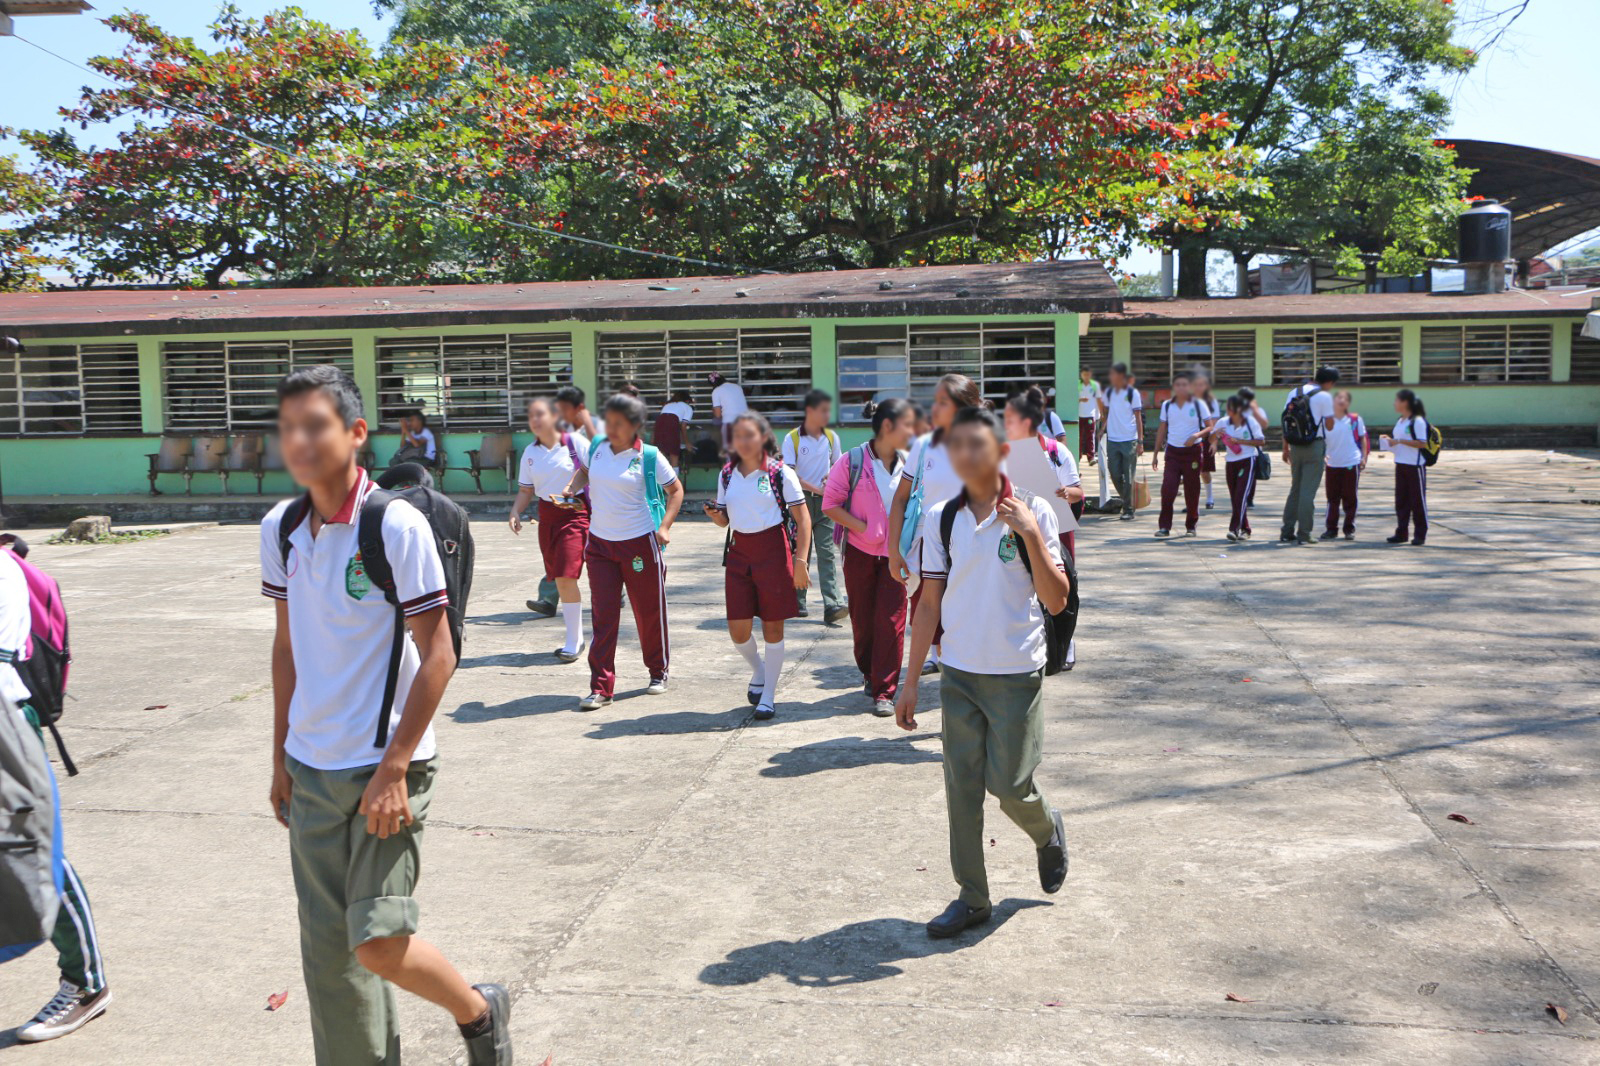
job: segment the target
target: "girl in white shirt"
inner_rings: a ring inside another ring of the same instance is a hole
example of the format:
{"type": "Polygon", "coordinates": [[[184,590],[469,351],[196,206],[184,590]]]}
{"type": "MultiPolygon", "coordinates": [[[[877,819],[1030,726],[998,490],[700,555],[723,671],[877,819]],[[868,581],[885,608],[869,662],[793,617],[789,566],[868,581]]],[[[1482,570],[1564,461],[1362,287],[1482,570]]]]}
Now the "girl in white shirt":
{"type": "Polygon", "coordinates": [[[1319,540],[1332,540],[1338,536],[1340,510],[1344,512],[1343,531],[1346,540],[1355,540],[1355,520],[1358,503],[1359,476],[1367,464],[1369,441],[1365,424],[1359,415],[1351,411],[1352,397],[1348,391],[1341,390],[1334,394],[1335,424],[1326,433],[1325,476],[1325,493],[1328,509],[1324,532],[1319,536],[1319,540]]]}
{"type": "Polygon", "coordinates": [[[581,576],[589,528],[587,499],[582,507],[563,507],[557,503],[590,449],[588,439],[579,434],[561,432],[552,401],[536,397],[527,404],[527,423],[535,438],[524,451],[520,464],[519,489],[508,519],[512,533],[521,534],[523,512],[536,497],[538,539],[547,580],[555,583],[566,628],[566,641],[554,654],[561,663],[575,662],[583,649],[582,606],[578,580],[581,576]]]}
{"type": "Polygon", "coordinates": [[[1099,412],[1100,390],[1090,367],[1084,366],[1080,368],[1079,401],[1078,405],[1079,447],[1080,455],[1088,465],[1096,463],[1096,424],[1099,412]]]}
{"type": "Polygon", "coordinates": [[[724,558],[726,615],[730,637],[752,670],[747,696],[759,721],[775,715],[775,696],[784,661],[784,621],[799,615],[797,590],[807,587],[811,522],[798,474],[779,460],[777,444],[767,419],[749,411],[735,419],[731,432],[734,455],[719,476],[715,503],[707,503],[704,510],[716,525],[731,530],[724,558]],[[754,617],[763,620],[764,656],[757,649],[752,633],[754,617]]]}
{"type": "Polygon", "coordinates": [[[1214,426],[1214,437],[1221,445],[1226,456],[1225,471],[1231,506],[1231,514],[1227,540],[1236,542],[1250,539],[1251,531],[1248,516],[1248,508],[1255,481],[1256,461],[1266,434],[1251,413],[1249,402],[1238,394],[1227,400],[1227,418],[1214,426]]]}
{"type": "Polygon", "coordinates": [[[1408,540],[1408,529],[1414,529],[1414,537],[1409,538],[1412,545],[1420,546],[1425,543],[1428,530],[1426,495],[1426,465],[1422,450],[1429,441],[1429,426],[1422,401],[1411,389],[1402,389],[1396,394],[1395,411],[1400,417],[1391,436],[1383,435],[1382,447],[1393,452],[1395,468],[1395,503],[1397,518],[1397,532],[1386,541],[1391,544],[1402,544],[1408,540]]]}

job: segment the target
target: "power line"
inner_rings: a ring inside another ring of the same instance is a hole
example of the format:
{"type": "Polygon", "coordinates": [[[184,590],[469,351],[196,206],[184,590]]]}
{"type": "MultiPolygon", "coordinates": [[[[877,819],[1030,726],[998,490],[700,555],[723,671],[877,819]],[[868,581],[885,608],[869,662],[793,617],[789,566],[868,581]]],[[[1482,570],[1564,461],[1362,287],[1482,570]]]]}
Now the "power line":
{"type": "Polygon", "coordinates": [[[445,203],[408,191],[387,186],[334,164],[308,158],[288,148],[229,127],[165,100],[131,87],[124,88],[114,79],[20,35],[12,35],[18,40],[53,58],[105,81],[156,107],[184,116],[211,128],[341,179],[358,180],[371,187],[401,199],[427,205],[449,214],[513,228],[528,232],[622,252],[711,268],[729,273],[776,273],[767,270],[642,249],[519,222],[487,214],[465,206],[445,203]]]}

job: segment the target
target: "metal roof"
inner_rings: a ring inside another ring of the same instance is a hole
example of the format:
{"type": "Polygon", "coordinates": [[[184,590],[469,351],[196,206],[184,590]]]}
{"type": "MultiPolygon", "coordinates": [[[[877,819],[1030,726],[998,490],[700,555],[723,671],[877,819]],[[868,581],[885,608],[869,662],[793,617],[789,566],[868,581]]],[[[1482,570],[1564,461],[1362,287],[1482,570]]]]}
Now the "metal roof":
{"type": "Polygon", "coordinates": [[[1589,310],[1589,296],[1581,292],[1528,291],[1515,289],[1495,294],[1467,295],[1456,293],[1401,293],[1290,295],[1227,299],[1127,300],[1123,312],[1094,314],[1091,326],[1169,326],[1181,328],[1203,324],[1264,324],[1290,321],[1351,322],[1415,319],[1450,319],[1581,316],[1589,310]]]}
{"type": "Polygon", "coordinates": [[[93,6],[83,0],[0,0],[0,14],[7,14],[15,16],[32,15],[77,14],[93,10],[93,6]]]}
{"type": "Polygon", "coordinates": [[[1094,260],[878,269],[795,274],[439,286],[195,290],[94,288],[30,294],[0,294],[0,326],[19,337],[162,334],[341,328],[426,328],[485,323],[524,324],[565,321],[610,322],[669,320],[820,318],[949,315],[971,317],[1120,311],[1123,300],[1102,264],[1094,260]]]}
{"type": "Polygon", "coordinates": [[[1460,166],[1477,169],[1469,183],[1468,194],[1496,199],[1513,211],[1512,254],[1516,259],[1529,259],[1600,224],[1600,159],[1510,144],[1471,140],[1452,140],[1460,166]]]}

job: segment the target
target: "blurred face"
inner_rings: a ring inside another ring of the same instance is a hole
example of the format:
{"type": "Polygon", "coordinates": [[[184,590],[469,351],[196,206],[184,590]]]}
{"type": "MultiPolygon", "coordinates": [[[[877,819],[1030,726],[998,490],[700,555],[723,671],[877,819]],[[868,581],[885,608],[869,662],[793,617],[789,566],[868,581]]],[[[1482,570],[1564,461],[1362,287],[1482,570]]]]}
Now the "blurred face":
{"type": "Polygon", "coordinates": [[[1179,378],[1174,380],[1173,385],[1173,398],[1180,403],[1187,401],[1191,396],[1191,382],[1187,379],[1179,378]]]}
{"type": "Polygon", "coordinates": [[[1397,396],[1394,403],[1394,411],[1400,415],[1406,415],[1410,412],[1406,401],[1397,396]]]}
{"type": "Polygon", "coordinates": [[[831,420],[831,402],[824,402],[807,409],[807,418],[812,426],[826,426],[831,420]]]}
{"type": "Polygon", "coordinates": [[[1342,417],[1349,414],[1351,403],[1351,398],[1348,392],[1341,391],[1335,395],[1334,400],[1335,411],[1336,415],[1342,417]]]}
{"type": "Polygon", "coordinates": [[[898,419],[883,424],[879,438],[890,447],[899,450],[905,450],[909,445],[915,430],[914,414],[908,410],[898,419]]]}
{"type": "Polygon", "coordinates": [[[529,428],[536,436],[544,437],[556,431],[555,419],[549,404],[543,401],[533,401],[527,405],[527,419],[529,428]]]}
{"type": "Polygon", "coordinates": [[[1114,389],[1122,389],[1127,387],[1128,383],[1127,375],[1113,370],[1110,375],[1110,380],[1111,384],[1114,389]]]}
{"type": "Polygon", "coordinates": [[[929,419],[932,425],[938,429],[948,430],[958,409],[958,405],[950,396],[947,390],[942,387],[936,390],[929,415],[929,419]]]}
{"type": "Polygon", "coordinates": [[[1033,435],[1034,430],[1030,423],[1009,404],[1004,408],[1003,416],[1007,440],[1020,440],[1025,439],[1033,435]]]}
{"type": "Polygon", "coordinates": [[[1009,450],[1009,446],[998,441],[988,427],[978,423],[965,423],[950,430],[946,440],[947,453],[953,469],[965,484],[976,487],[990,484],[998,473],[1001,461],[1009,450]]]}
{"type": "Polygon", "coordinates": [[[579,409],[576,405],[565,402],[557,402],[556,406],[559,417],[569,425],[581,427],[583,423],[579,409]]]}
{"type": "Polygon", "coordinates": [[[1196,376],[1191,383],[1191,392],[1197,395],[1202,395],[1209,389],[1210,385],[1209,378],[1202,376],[1196,376]]]}
{"type": "Polygon", "coordinates": [[[365,419],[357,419],[351,426],[346,427],[332,398],[324,390],[316,389],[285,398],[280,405],[278,423],[281,450],[286,468],[299,486],[308,486],[342,476],[354,461],[356,453],[365,445],[368,434],[365,419]]]}
{"type": "Polygon", "coordinates": [[[734,424],[731,435],[732,446],[735,452],[746,464],[758,465],[764,457],[763,436],[755,423],[748,419],[742,419],[734,424]]]}
{"type": "Polygon", "coordinates": [[[605,434],[615,453],[633,446],[638,434],[638,428],[623,414],[609,410],[605,415],[605,434]]]}
{"type": "Polygon", "coordinates": [[[1080,381],[1085,384],[1089,383],[1092,378],[1092,371],[1088,368],[1080,368],[1080,381]]]}

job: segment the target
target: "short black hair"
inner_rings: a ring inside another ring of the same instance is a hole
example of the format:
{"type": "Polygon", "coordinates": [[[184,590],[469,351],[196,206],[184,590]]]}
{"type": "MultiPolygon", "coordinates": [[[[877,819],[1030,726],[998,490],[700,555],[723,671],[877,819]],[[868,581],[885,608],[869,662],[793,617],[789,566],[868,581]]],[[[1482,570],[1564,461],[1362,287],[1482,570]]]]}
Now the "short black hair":
{"type": "Polygon", "coordinates": [[[618,393],[607,400],[603,408],[603,414],[615,412],[623,415],[633,425],[637,428],[643,425],[646,415],[646,408],[644,403],[637,397],[624,393],[618,393]]]}
{"type": "Polygon", "coordinates": [[[951,429],[965,425],[978,424],[988,428],[998,444],[1003,445],[1007,442],[1003,419],[990,408],[978,406],[960,408],[953,418],[951,429]]]}
{"type": "Polygon", "coordinates": [[[822,389],[814,388],[805,394],[804,405],[805,409],[812,409],[824,403],[831,403],[833,398],[829,393],[822,389]]]}
{"type": "Polygon", "coordinates": [[[1119,374],[1123,376],[1128,376],[1128,367],[1126,363],[1120,362],[1113,362],[1109,369],[1111,372],[1119,374]]]}
{"type": "Polygon", "coordinates": [[[1326,385],[1336,383],[1340,380],[1340,372],[1336,367],[1325,365],[1317,369],[1315,376],[1315,382],[1320,385],[1326,385]]]}
{"type": "Polygon", "coordinates": [[[285,399],[315,391],[326,393],[347,429],[364,416],[364,407],[360,390],[351,376],[339,368],[326,363],[295,369],[279,381],[276,392],[280,406],[285,399]]]}
{"type": "Polygon", "coordinates": [[[1194,379],[1192,375],[1189,371],[1179,371],[1173,375],[1172,380],[1174,384],[1179,381],[1190,382],[1194,379]]]}
{"type": "Polygon", "coordinates": [[[555,402],[564,403],[579,407],[585,406],[585,394],[582,389],[574,385],[567,385],[558,389],[555,394],[555,402]]]}

